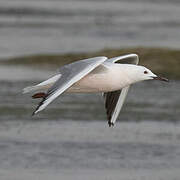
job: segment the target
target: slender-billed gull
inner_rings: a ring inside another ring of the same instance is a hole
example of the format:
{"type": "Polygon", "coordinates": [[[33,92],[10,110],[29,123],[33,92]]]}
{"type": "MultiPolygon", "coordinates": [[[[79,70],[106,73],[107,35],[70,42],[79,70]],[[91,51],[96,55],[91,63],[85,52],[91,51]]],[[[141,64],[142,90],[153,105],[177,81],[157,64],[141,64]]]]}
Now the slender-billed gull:
{"type": "Polygon", "coordinates": [[[127,54],[129,55],[120,56],[108,59],[107,57],[96,57],[82,60],[60,67],[58,74],[47,80],[37,85],[24,88],[23,91],[24,93],[36,91],[39,91],[31,97],[36,98],[42,98],[42,100],[39,104],[36,109],[33,113],[33,115],[42,110],[56,98],[60,95],[65,92],[72,93],[88,93],[103,92],[105,100],[105,105],[107,116],[109,126],[113,126],[119,114],[124,102],[130,86],[132,84],[140,81],[154,79],[156,80],[169,81],[165,78],[159,77],[153,73],[145,67],[138,65],[139,60],[137,54],[127,54]]]}

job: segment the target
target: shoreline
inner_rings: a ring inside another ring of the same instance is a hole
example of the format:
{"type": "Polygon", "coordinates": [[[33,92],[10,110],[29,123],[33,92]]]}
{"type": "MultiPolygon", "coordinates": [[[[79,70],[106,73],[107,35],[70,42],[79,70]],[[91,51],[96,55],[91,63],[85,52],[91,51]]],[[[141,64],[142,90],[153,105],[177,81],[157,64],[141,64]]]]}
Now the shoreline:
{"type": "Polygon", "coordinates": [[[39,69],[39,68],[51,70],[56,70],[61,66],[72,62],[77,60],[98,56],[102,56],[113,57],[127,54],[131,53],[135,53],[139,55],[140,61],[140,65],[146,66],[147,67],[153,71],[153,72],[171,79],[180,79],[180,50],[165,48],[150,48],[136,47],[132,47],[132,48],[110,49],[104,49],[100,51],[95,52],[83,53],[79,53],[57,54],[41,54],[25,56],[17,57],[6,59],[1,59],[0,64],[2,65],[15,66],[15,65],[28,67],[35,68],[39,69]]]}

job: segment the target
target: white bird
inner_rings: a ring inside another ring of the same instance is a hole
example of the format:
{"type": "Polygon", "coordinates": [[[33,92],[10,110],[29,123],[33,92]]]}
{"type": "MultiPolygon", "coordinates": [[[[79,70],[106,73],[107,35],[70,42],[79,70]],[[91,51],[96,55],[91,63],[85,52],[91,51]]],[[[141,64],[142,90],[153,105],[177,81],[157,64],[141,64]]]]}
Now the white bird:
{"type": "Polygon", "coordinates": [[[36,109],[33,113],[33,115],[42,110],[56,98],[60,95],[65,92],[72,93],[88,93],[103,92],[105,100],[105,105],[107,116],[109,126],[113,126],[119,114],[125,100],[129,88],[131,84],[141,81],[146,80],[153,79],[165,81],[169,81],[165,78],[159,77],[153,73],[145,67],[137,65],[139,61],[137,54],[127,54],[129,55],[120,56],[108,59],[107,57],[96,57],[82,60],[60,67],[58,74],[49,79],[34,86],[24,88],[22,93],[26,93],[36,91],[46,91],[34,94],[33,98],[43,98],[36,109]]]}

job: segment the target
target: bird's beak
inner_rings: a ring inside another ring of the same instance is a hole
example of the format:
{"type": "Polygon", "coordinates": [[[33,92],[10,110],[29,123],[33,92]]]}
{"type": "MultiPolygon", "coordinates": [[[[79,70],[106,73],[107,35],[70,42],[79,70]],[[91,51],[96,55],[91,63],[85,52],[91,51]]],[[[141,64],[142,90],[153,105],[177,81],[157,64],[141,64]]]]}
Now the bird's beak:
{"type": "Polygon", "coordinates": [[[155,80],[159,80],[167,82],[168,82],[170,81],[166,78],[158,76],[152,78],[155,80]]]}

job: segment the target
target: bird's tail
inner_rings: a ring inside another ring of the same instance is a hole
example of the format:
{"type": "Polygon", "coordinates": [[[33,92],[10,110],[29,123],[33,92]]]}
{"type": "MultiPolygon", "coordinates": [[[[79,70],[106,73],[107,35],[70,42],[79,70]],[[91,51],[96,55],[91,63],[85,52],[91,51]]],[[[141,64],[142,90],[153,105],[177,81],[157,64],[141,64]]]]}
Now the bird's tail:
{"type": "Polygon", "coordinates": [[[36,85],[34,86],[29,86],[23,89],[23,94],[36,91],[41,90],[41,88],[36,85]]]}
{"type": "Polygon", "coordinates": [[[59,75],[56,75],[51,78],[47,80],[42,82],[39,84],[33,86],[29,86],[23,89],[23,94],[26,93],[33,92],[37,91],[46,90],[52,86],[61,76],[61,74],[57,74],[59,75]]]}

